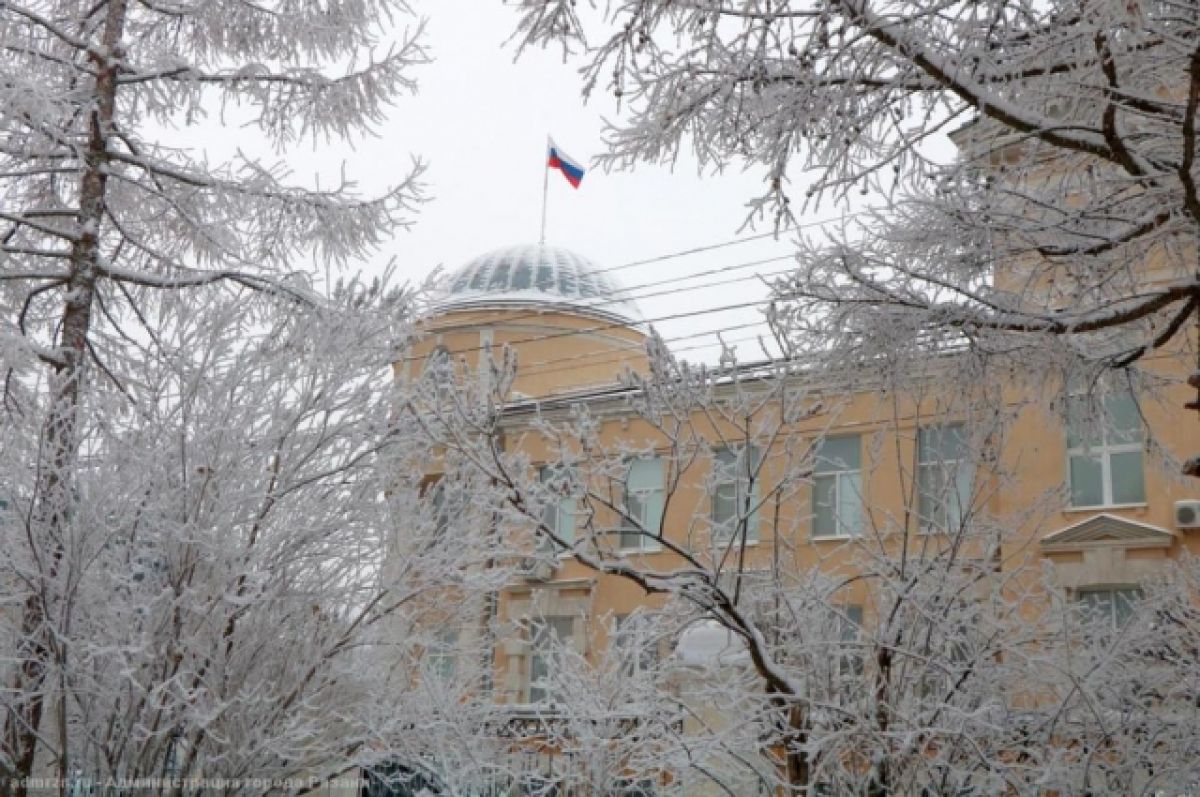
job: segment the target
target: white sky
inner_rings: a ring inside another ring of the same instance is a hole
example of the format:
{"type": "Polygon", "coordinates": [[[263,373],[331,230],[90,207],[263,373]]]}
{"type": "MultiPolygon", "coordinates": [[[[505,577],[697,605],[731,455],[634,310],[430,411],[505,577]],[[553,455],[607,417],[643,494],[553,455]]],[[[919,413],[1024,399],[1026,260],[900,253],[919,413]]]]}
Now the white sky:
{"type": "MultiPolygon", "coordinates": [[[[430,198],[410,232],[401,232],[373,268],[395,255],[400,278],[417,282],[439,266],[452,271],[480,253],[508,244],[536,242],[539,232],[546,135],[585,166],[601,149],[602,118],[618,113],[614,98],[600,95],[584,106],[575,65],[564,65],[559,51],[528,51],[514,64],[515,46],[505,44],[517,22],[516,12],[500,3],[475,0],[422,0],[414,8],[429,19],[427,43],[435,62],[418,70],[419,95],[401,100],[377,138],[357,143],[353,152],[344,152],[348,173],[357,177],[366,192],[400,178],[414,154],[428,161],[427,181],[430,198]]],[[[694,161],[684,160],[675,168],[642,166],[632,173],[606,173],[590,167],[579,190],[572,189],[561,175],[551,172],[547,242],[572,249],[606,268],[732,240],[746,215],[745,202],[762,189],[759,175],[736,172],[699,177],[694,161]]],[[[647,319],[762,299],[767,289],[752,275],[787,269],[786,260],[688,280],[690,274],[790,254],[788,242],[768,239],[617,271],[612,275],[628,288],[675,279],[678,284],[636,290],[638,303],[647,319]],[[702,290],[683,290],[686,286],[735,278],[743,280],[702,290]]],[[[655,324],[667,339],[761,321],[758,310],[740,309],[655,324]]],[[[716,349],[682,351],[703,342],[715,344],[712,334],[671,344],[684,358],[714,360],[716,349]]],[[[748,361],[762,356],[755,342],[742,341],[737,356],[748,361]]],[[[754,336],[754,329],[734,329],[725,338],[730,342],[754,336]]],[[[328,161],[331,153],[317,152],[318,161],[328,161]]]]}

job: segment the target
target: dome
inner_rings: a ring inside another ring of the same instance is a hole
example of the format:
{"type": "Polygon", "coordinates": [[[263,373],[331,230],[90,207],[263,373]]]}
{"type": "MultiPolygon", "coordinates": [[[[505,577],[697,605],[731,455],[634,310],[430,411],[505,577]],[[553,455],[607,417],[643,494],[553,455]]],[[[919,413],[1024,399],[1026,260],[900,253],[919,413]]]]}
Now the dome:
{"type": "Polygon", "coordinates": [[[549,245],[525,244],[497,249],[475,258],[449,276],[445,291],[435,309],[440,311],[486,306],[536,307],[545,309],[556,308],[580,311],[625,323],[639,323],[643,317],[633,300],[628,297],[629,291],[589,260],[569,250],[549,245]]]}

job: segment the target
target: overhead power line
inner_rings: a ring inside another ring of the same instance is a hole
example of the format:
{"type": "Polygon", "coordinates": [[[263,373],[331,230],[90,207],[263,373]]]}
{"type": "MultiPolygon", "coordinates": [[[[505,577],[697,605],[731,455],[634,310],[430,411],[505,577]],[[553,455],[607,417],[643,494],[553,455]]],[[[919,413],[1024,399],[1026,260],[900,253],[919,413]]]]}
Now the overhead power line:
{"type": "MultiPolygon", "coordinates": [[[[626,321],[607,323],[575,330],[567,330],[508,341],[505,345],[510,345],[559,339],[622,328],[630,328],[630,323],[626,321]]],[[[763,305],[763,300],[750,301],[720,305],[713,307],[663,315],[644,320],[649,323],[695,317],[738,309],[743,309],[763,305]]],[[[475,345],[454,350],[443,350],[445,354],[462,354],[481,351],[492,346],[475,345]]],[[[423,358],[409,356],[402,358],[402,362],[412,362],[422,360],[423,358]]]]}
{"type": "Polygon", "coordinates": [[[820,227],[868,214],[869,209],[845,213],[840,217],[815,220],[791,226],[781,230],[748,236],[670,253],[607,268],[597,269],[595,273],[609,273],[656,263],[685,256],[721,249],[772,237],[779,237],[788,233],[820,227]]]}
{"type": "MultiPolygon", "coordinates": [[[[865,210],[846,213],[836,218],[816,220],[795,225],[782,230],[748,236],[664,254],[615,266],[596,269],[591,273],[604,274],[654,264],[690,255],[722,249],[802,230],[815,228],[861,216],[869,212],[865,210]]],[[[703,272],[675,279],[685,279],[748,266],[738,265],[703,272]]],[[[508,317],[509,322],[541,316],[541,312],[533,311],[529,313],[508,317]]],[[[592,306],[600,307],[607,303],[614,303],[638,297],[628,297],[624,299],[604,300],[592,306]]],[[[644,287],[649,287],[657,283],[646,283],[639,286],[618,289],[618,291],[635,290],[644,287]]],[[[779,258],[792,258],[790,254],[779,258]]],[[[770,262],[772,258],[760,262],[770,262]]]]}
{"type": "MultiPolygon", "coordinates": [[[[542,375],[549,373],[571,370],[577,367],[574,363],[586,360],[588,365],[611,363],[617,363],[628,357],[628,351],[617,354],[605,352],[603,357],[593,353],[585,352],[572,355],[525,363],[518,362],[519,374],[524,376],[534,373],[542,375]]],[[[663,342],[668,344],[708,337],[720,332],[731,332],[763,326],[761,321],[724,327],[714,327],[698,332],[664,338],[663,342]]],[[[671,347],[672,354],[708,348],[721,344],[716,340],[684,347],[671,347]]],[[[722,341],[727,345],[759,340],[760,335],[751,335],[722,341]]]]}
{"type": "MultiPolygon", "coordinates": [[[[795,255],[789,254],[709,269],[686,276],[648,282],[615,290],[616,296],[600,298],[576,306],[582,309],[594,309],[639,298],[649,298],[667,293],[680,293],[788,273],[784,270],[681,287],[670,290],[639,294],[633,292],[700,277],[714,275],[792,259],[795,255]]],[[[784,230],[759,234],[673,252],[606,268],[596,269],[593,273],[609,273],[735,246],[792,232],[819,227],[864,215],[868,211],[857,211],[835,218],[816,220],[789,227],[784,230]]],[[[641,323],[650,324],[747,308],[761,305],[763,300],[726,304],[643,319],[641,323]]],[[[509,345],[565,338],[631,326],[626,320],[579,329],[536,335],[509,341],[509,345]]],[[[506,323],[543,317],[545,311],[532,311],[505,318],[506,323]]],[[[451,356],[481,351],[488,347],[477,345],[444,351],[451,356]]],[[[577,356],[540,361],[530,366],[543,366],[558,362],[574,361],[577,356]]],[[[711,334],[721,330],[715,329],[683,337],[681,339],[711,334]]],[[[401,362],[413,362],[423,358],[407,356],[401,362]]],[[[728,329],[745,328],[752,325],[739,325],[728,329]]]]}
{"type": "MultiPolygon", "coordinates": [[[[544,375],[544,374],[577,369],[579,366],[572,364],[560,365],[552,361],[548,363],[557,366],[552,368],[526,368],[518,363],[518,376],[525,376],[532,372],[544,375]]],[[[718,344],[710,343],[699,343],[688,346],[670,348],[673,354],[698,350],[709,348],[718,344]]],[[[759,341],[760,335],[749,335],[726,340],[725,344],[738,344],[759,341]]],[[[588,364],[618,363],[622,358],[615,357],[591,358],[588,364]]],[[[700,335],[690,335],[677,338],[664,339],[665,344],[689,338],[698,337],[700,335]]],[[[576,358],[563,358],[562,363],[576,358]]],[[[741,325],[733,328],[744,328],[750,325],[741,325]]],[[[581,359],[588,355],[580,355],[581,359]]]]}
{"type": "MultiPolygon", "coordinates": [[[[786,274],[790,269],[774,271],[703,283],[641,294],[636,298],[651,298],[657,296],[682,293],[786,274]]],[[[510,342],[515,343],[531,342],[549,337],[565,337],[576,334],[588,334],[597,330],[634,326],[633,322],[622,321],[591,328],[560,333],[549,333],[545,336],[533,336],[510,342]]],[[[684,279],[713,274],[732,271],[784,260],[790,260],[792,256],[786,255],[718,268],[700,272],[684,279]]],[[[504,322],[510,324],[516,321],[539,318],[545,315],[544,309],[504,318],[504,322]]],[[[625,298],[598,299],[595,303],[571,305],[578,309],[591,309],[602,305],[629,301],[625,298]]],[[[481,350],[480,345],[456,349],[447,349],[446,354],[462,354],[481,350]]],[[[738,305],[719,306],[709,309],[710,313],[744,306],[748,303],[742,303],[738,305]]],[[[673,282],[673,280],[660,280],[635,287],[655,287],[673,282]]],[[[656,321],[669,320],[676,316],[663,316],[655,318],[644,319],[641,323],[652,323],[656,321]]],[[[749,304],[758,304],[764,300],[759,300],[749,304]]],[[[416,359],[409,357],[405,361],[416,359]]]]}

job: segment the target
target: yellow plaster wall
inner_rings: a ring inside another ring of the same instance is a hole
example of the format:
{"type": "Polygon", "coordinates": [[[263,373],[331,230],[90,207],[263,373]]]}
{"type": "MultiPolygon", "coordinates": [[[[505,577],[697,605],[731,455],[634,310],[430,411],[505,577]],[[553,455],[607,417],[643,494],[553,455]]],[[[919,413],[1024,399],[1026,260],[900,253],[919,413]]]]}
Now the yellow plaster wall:
{"type": "MultiPolygon", "coordinates": [[[[1028,587],[1040,575],[1039,559],[1077,567],[1091,560],[1080,552],[1047,553],[1038,548],[1043,536],[1103,511],[1172,531],[1174,501],[1200,496],[1196,482],[1178,477],[1168,460],[1148,453],[1144,456],[1147,502],[1138,506],[1080,510],[1065,507],[1066,443],[1060,417],[1026,386],[976,387],[977,391],[998,390],[1010,417],[996,434],[996,468],[981,465],[976,476],[980,507],[1007,529],[997,568],[1027,571],[1014,585],[1028,587]]],[[[638,329],[617,327],[600,319],[557,311],[507,310],[454,311],[428,321],[395,366],[398,379],[413,378],[433,348],[441,345],[462,361],[461,379],[477,379],[480,356],[489,341],[494,358],[507,346],[515,352],[519,371],[509,399],[548,398],[570,392],[615,386],[624,368],[645,369],[644,336],[638,329]]],[[[825,399],[826,411],[787,429],[779,445],[767,452],[762,477],[766,490],[822,435],[861,434],[867,531],[873,545],[894,549],[902,544],[941,545],[941,535],[924,536],[915,527],[916,438],[919,425],[966,419],[945,410],[955,396],[933,392],[916,398],[861,390],[847,394],[833,389],[825,399]]],[[[532,612],[576,614],[585,605],[585,625],[578,634],[580,650],[594,660],[607,645],[612,617],[663,604],[664,596],[648,596],[635,583],[618,577],[598,575],[576,561],[563,558],[550,585],[517,583],[501,596],[497,614],[511,623],[532,612]]],[[[811,568],[845,574],[854,572],[854,546],[843,541],[810,539],[810,490],[803,486],[778,506],[760,509],[759,540],[746,549],[746,569],[766,568],[775,560],[786,570],[799,574],[811,568]]],[[[1194,393],[1182,381],[1190,368],[1186,349],[1157,353],[1149,366],[1170,383],[1161,393],[1162,402],[1143,401],[1143,410],[1156,438],[1170,456],[1180,460],[1200,451],[1200,425],[1180,408],[1194,393]]],[[[702,458],[686,471],[667,505],[667,537],[694,550],[708,550],[707,518],[711,499],[704,484],[709,462],[702,458]]],[[[601,426],[600,445],[616,450],[621,440],[636,447],[664,450],[668,442],[641,420],[611,408],[601,426]]],[[[1139,573],[1187,549],[1200,554],[1200,531],[1180,532],[1170,550],[1129,550],[1126,562],[1139,573]]],[[[517,424],[506,432],[505,448],[525,451],[534,465],[559,458],[549,441],[517,424]]],[[[519,644],[503,643],[496,650],[496,679],[508,701],[519,700],[519,674],[510,657],[524,655],[519,644]]],[[[669,568],[679,557],[665,551],[632,555],[651,568],[669,568]]],[[[862,582],[846,589],[843,602],[865,605],[869,623],[872,600],[862,582]]],[[[693,427],[702,438],[718,438],[710,422],[696,417],[693,427]]],[[[733,428],[721,428],[723,435],[736,439],[733,428]]],[[[601,512],[600,523],[615,522],[601,512]]]]}

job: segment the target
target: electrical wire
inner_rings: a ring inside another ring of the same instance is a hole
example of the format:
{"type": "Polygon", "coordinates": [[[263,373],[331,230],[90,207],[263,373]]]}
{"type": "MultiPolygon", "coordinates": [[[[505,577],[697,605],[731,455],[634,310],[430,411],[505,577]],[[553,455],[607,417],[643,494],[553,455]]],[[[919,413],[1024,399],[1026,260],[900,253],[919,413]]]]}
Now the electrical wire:
{"type": "MultiPolygon", "coordinates": [[[[792,226],[782,231],[774,231],[674,252],[593,271],[602,274],[658,263],[690,255],[717,250],[780,235],[789,232],[818,227],[864,215],[870,211],[857,211],[835,218],[816,220],[792,226]]],[[[595,309],[607,304],[621,303],[636,299],[703,289],[787,273],[787,269],[762,275],[758,274],[638,295],[600,298],[596,301],[576,306],[582,309],[595,309]]],[[[626,288],[618,288],[615,293],[624,294],[643,289],[696,278],[792,259],[795,255],[789,254],[710,269],[686,276],[649,282],[626,288]]],[[[634,325],[626,320],[586,328],[539,335],[508,341],[506,345],[512,345],[585,335],[634,325]]],[[[762,305],[762,299],[750,302],[733,303],[644,319],[640,323],[649,324],[747,308],[762,305]]],[[[527,313],[505,317],[504,323],[543,317],[545,311],[531,311],[527,313]]],[[[442,351],[447,355],[458,355],[481,351],[490,346],[477,345],[442,351]]],[[[406,356],[397,361],[407,363],[425,359],[420,357],[406,356]]],[[[556,362],[552,359],[538,362],[531,365],[546,365],[556,362]]],[[[563,363],[576,358],[560,358],[563,363]]],[[[731,328],[746,328],[749,324],[731,328]]],[[[699,334],[714,334],[710,331],[699,334]]]]}
{"type": "MultiPolygon", "coordinates": [[[[781,231],[775,231],[739,238],[679,251],[609,267],[592,270],[592,274],[605,274],[645,265],[650,265],[694,254],[717,250],[780,235],[784,233],[819,227],[871,213],[870,209],[846,213],[836,218],[822,219],[791,226],[781,231]]],[[[508,322],[539,317],[543,313],[536,311],[509,317],[508,322]]],[[[627,301],[635,296],[623,299],[614,299],[597,302],[594,306],[598,307],[604,304],[627,301]]],[[[722,268],[706,272],[699,272],[696,276],[720,272],[722,268]]],[[[690,275],[674,279],[690,279],[690,275]]],[[[649,283],[639,287],[649,287],[655,283],[649,283]]],[[[433,309],[437,310],[437,303],[433,303],[433,309]]],[[[731,269],[745,266],[724,267],[731,269]]],[[[780,257],[793,257],[789,255],[780,257]]]]}
{"type": "MultiPolygon", "coordinates": [[[[627,321],[608,323],[576,330],[569,330],[507,341],[504,345],[511,345],[559,339],[616,329],[628,329],[632,324],[627,321]]],[[[644,320],[643,323],[651,323],[695,317],[734,310],[762,306],[763,300],[746,301],[659,316],[644,320]]],[[[482,351],[492,347],[489,345],[477,345],[454,350],[445,349],[441,352],[446,355],[459,354],[482,351]]],[[[396,362],[413,362],[425,359],[424,357],[406,356],[396,362]]]]}
{"type": "MultiPolygon", "coordinates": [[[[531,373],[542,374],[571,370],[575,366],[568,364],[585,359],[589,365],[621,362],[629,356],[629,351],[624,351],[611,356],[598,357],[595,352],[586,352],[563,357],[552,358],[528,363],[518,362],[519,374],[525,376],[531,373]]],[[[673,343],[712,336],[717,333],[729,332],[762,327],[761,321],[722,327],[713,327],[699,332],[662,339],[664,343],[673,343]]],[[[672,347],[670,352],[675,353],[711,348],[721,343],[711,341],[680,348],[672,347]]],[[[753,335],[722,341],[726,345],[760,340],[761,335],[753,335]]]]}
{"type": "Polygon", "coordinates": [[[873,211],[871,208],[857,211],[848,212],[839,217],[815,220],[790,226],[782,230],[758,234],[665,254],[616,266],[599,269],[592,273],[610,273],[640,266],[653,264],[689,255],[712,251],[772,237],[779,237],[788,233],[818,227],[867,215],[873,211]]]}
{"type": "MultiPolygon", "coordinates": [[[[781,275],[789,273],[790,268],[774,271],[680,287],[672,289],[641,294],[638,298],[649,298],[665,295],[670,295],[781,275]]],[[[584,329],[538,336],[533,336],[512,341],[510,343],[523,343],[578,334],[589,334],[599,330],[634,326],[634,323],[622,321],[584,329]]],[[[694,277],[730,271],[783,260],[790,260],[793,256],[787,255],[723,267],[698,273],[694,277]]],[[[508,324],[526,318],[539,318],[545,315],[545,311],[537,311],[504,318],[504,323],[508,324]]],[[[469,353],[482,350],[482,346],[477,345],[456,349],[446,349],[443,353],[452,355],[469,353]]],[[[734,309],[747,306],[745,302],[739,305],[720,305],[709,309],[705,312],[719,312],[726,309],[734,309]]],[[[656,321],[667,320],[683,316],[672,315],[645,319],[640,323],[652,323],[656,321]]],[[[670,282],[670,280],[648,283],[642,287],[652,287],[670,282]]],[[[609,303],[627,301],[627,299],[605,299],[602,303],[609,303]]],[[[590,309],[597,305],[571,305],[583,309],[590,309]]],[[[402,361],[409,362],[422,358],[406,357],[402,361]]],[[[760,300],[749,304],[762,304],[760,300]]]]}

